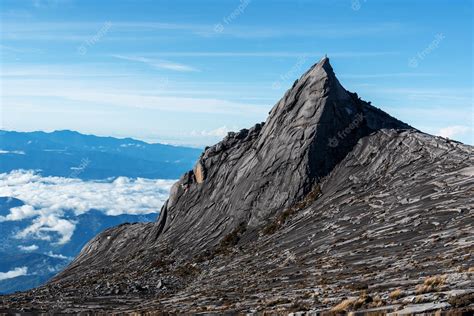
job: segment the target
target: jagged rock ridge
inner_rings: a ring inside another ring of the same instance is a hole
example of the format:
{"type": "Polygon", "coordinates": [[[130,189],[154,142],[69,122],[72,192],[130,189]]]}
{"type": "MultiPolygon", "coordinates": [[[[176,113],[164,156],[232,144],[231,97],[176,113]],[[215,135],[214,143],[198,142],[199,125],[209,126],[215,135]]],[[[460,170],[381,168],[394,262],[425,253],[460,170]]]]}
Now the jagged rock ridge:
{"type": "MultiPolygon", "coordinates": [[[[216,310],[248,311],[252,309],[286,308],[285,303],[269,305],[268,297],[289,297],[292,304],[302,300],[310,294],[325,288],[327,302],[312,301],[311,308],[329,308],[338,300],[354,294],[347,287],[362,283],[365,290],[371,287],[380,295],[392,287],[414,286],[411,282],[420,282],[420,276],[452,271],[451,258],[457,259],[459,272],[472,267],[472,258],[465,255],[472,246],[472,204],[468,192],[473,190],[472,147],[424,134],[378,109],[343,88],[335,76],[328,59],[324,58],[303,75],[273,108],[266,122],[227,136],[223,141],[205,150],[193,170],[185,174],[173,187],[156,224],[125,225],[106,231],[90,242],[72,264],[45,288],[56,293],[47,295],[46,303],[57,295],[69,302],[81,302],[84,309],[91,305],[83,296],[119,295],[116,308],[135,309],[134,296],[145,297],[150,301],[143,308],[182,311],[190,311],[209,306],[216,310]],[[371,275],[374,263],[382,268],[377,276],[371,275]],[[386,287],[377,288],[373,281],[388,283],[386,287]],[[445,238],[451,238],[447,247],[439,248],[445,238]],[[444,255],[437,260],[432,259],[441,248],[444,255]],[[224,305],[218,298],[224,296],[228,299],[224,305]],[[413,258],[423,263],[412,264],[413,258]]],[[[459,287],[456,278],[467,278],[463,273],[449,280],[464,296],[471,283],[459,287]]]]}

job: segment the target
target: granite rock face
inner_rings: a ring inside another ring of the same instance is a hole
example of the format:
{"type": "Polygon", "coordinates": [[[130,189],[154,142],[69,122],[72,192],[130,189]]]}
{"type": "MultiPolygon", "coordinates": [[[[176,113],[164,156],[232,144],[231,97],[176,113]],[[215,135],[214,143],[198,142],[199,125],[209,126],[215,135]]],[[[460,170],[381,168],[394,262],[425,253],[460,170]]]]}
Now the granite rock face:
{"type": "Polygon", "coordinates": [[[194,255],[214,247],[227,235],[241,225],[245,227],[246,233],[251,235],[277,213],[303,199],[347,154],[361,137],[383,128],[410,128],[409,126],[372,107],[344,89],[335,76],[329,61],[326,57],[303,75],[274,107],[265,123],[257,124],[251,129],[229,134],[222,142],[205,150],[193,170],[176,183],[163,213],[166,220],[162,233],[158,228],[153,234],[177,253],[185,251],[187,255],[194,255]],[[329,142],[336,138],[337,145],[329,142]]]}
{"type": "Polygon", "coordinates": [[[417,303],[425,303],[421,310],[458,308],[469,309],[466,298],[474,292],[472,278],[473,223],[474,163],[473,147],[422,133],[378,109],[341,87],[328,60],[324,58],[303,75],[272,109],[266,122],[227,136],[223,141],[205,150],[192,170],[183,175],[173,187],[156,223],[123,225],[106,231],[91,240],[69,267],[45,286],[35,290],[3,298],[4,309],[31,309],[73,312],[92,310],[191,312],[253,312],[328,311],[344,300],[341,311],[376,308],[392,311],[417,303]]]}

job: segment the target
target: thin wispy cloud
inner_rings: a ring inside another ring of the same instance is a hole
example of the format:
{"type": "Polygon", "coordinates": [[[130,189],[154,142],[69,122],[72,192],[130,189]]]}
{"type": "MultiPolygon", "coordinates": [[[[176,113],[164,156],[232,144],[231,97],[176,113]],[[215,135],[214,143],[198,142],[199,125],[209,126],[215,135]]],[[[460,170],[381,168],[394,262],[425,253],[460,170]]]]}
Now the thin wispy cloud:
{"type": "Polygon", "coordinates": [[[345,79],[371,79],[390,78],[394,78],[415,77],[428,77],[441,76],[441,74],[437,73],[414,73],[406,72],[404,73],[396,73],[364,74],[341,74],[338,78],[345,79]]]}
{"type": "Polygon", "coordinates": [[[19,245],[18,247],[20,250],[28,252],[35,251],[39,249],[40,248],[36,245],[35,244],[27,246],[19,245]]]}
{"type": "Polygon", "coordinates": [[[142,63],[147,65],[153,68],[159,69],[163,69],[181,72],[195,72],[199,70],[191,66],[164,60],[157,60],[144,57],[136,56],[112,55],[112,57],[123,60],[134,62],[142,63]]]}
{"type": "Polygon", "coordinates": [[[108,77],[116,78],[125,77],[133,77],[142,76],[144,75],[136,71],[121,69],[112,69],[105,67],[107,65],[101,64],[92,64],[84,65],[78,64],[58,65],[52,64],[42,65],[34,64],[29,66],[21,65],[4,65],[0,74],[0,78],[10,79],[14,79],[18,77],[26,77],[31,80],[36,79],[51,79],[57,77],[70,80],[74,80],[78,78],[89,77],[95,77],[99,78],[108,77]]]}
{"type": "MultiPolygon", "coordinates": [[[[365,37],[402,31],[403,25],[396,23],[377,23],[352,27],[330,23],[326,24],[316,24],[302,28],[294,27],[266,27],[241,24],[228,27],[221,33],[215,32],[214,24],[165,23],[161,22],[150,22],[146,23],[133,21],[113,21],[115,32],[138,32],[132,38],[124,34],[118,38],[133,40],[149,40],[151,35],[156,36],[173,32],[175,37],[187,37],[191,36],[209,38],[227,37],[245,39],[255,39],[297,37],[324,38],[365,37]]],[[[9,21],[4,23],[6,39],[17,40],[35,39],[40,40],[80,40],[101,25],[104,21],[50,22],[37,22],[25,24],[9,21]]]]}
{"type": "Polygon", "coordinates": [[[10,46],[4,45],[0,45],[0,53],[8,52],[17,53],[37,53],[41,51],[37,49],[30,49],[18,48],[10,46]]]}
{"type": "Polygon", "coordinates": [[[33,16],[32,13],[27,10],[20,9],[22,10],[2,10],[2,12],[0,12],[0,17],[4,18],[5,19],[28,19],[32,17],[33,16]]]}
{"type": "Polygon", "coordinates": [[[140,53],[141,56],[165,57],[169,56],[180,57],[208,57],[212,58],[221,57],[247,57],[252,58],[259,57],[263,58],[274,57],[278,57],[297,58],[303,56],[310,58],[314,58],[317,60],[326,54],[330,57],[335,58],[371,57],[382,56],[391,56],[398,55],[400,52],[392,51],[374,51],[352,52],[301,52],[279,51],[253,51],[247,52],[243,51],[227,52],[194,51],[182,52],[172,51],[174,52],[156,52],[140,53]]]}
{"type": "Polygon", "coordinates": [[[56,8],[59,6],[70,4],[74,1],[71,0],[32,0],[32,6],[38,9],[42,9],[46,8],[47,9],[52,8],[56,8]]]}
{"type": "MultiPolygon", "coordinates": [[[[331,1],[275,2],[269,15],[267,4],[256,0],[231,23],[223,22],[236,6],[220,1],[189,2],[185,8],[171,1],[164,11],[157,1],[122,2],[112,6],[102,2],[55,0],[30,0],[26,1],[6,1],[0,13],[2,20],[2,72],[2,126],[21,130],[64,128],[73,128],[113,135],[118,130],[125,135],[141,137],[144,129],[156,139],[169,139],[181,143],[212,144],[206,135],[223,126],[247,127],[265,118],[270,108],[307,68],[326,54],[345,87],[393,114],[399,113],[414,126],[427,126],[433,134],[447,126],[468,126],[472,104],[471,73],[472,57],[469,50],[459,50],[456,43],[470,43],[472,22],[464,13],[462,6],[406,6],[405,16],[398,16],[392,4],[373,2],[356,11],[352,10],[349,1],[344,5],[331,1]],[[409,67],[407,60],[428,44],[436,33],[446,34],[446,40],[415,69],[409,67]],[[87,48],[87,54],[78,54],[78,47],[94,38],[108,20],[114,25],[98,44],[87,48]],[[287,77],[280,90],[272,89],[272,84],[289,72],[301,56],[308,57],[308,63],[287,77]],[[422,28],[414,22],[420,16],[427,16],[422,28]],[[214,28],[219,23],[225,24],[222,30],[214,28]],[[197,131],[191,142],[188,138],[193,131],[197,131]],[[207,7],[206,14],[197,14],[207,7]],[[440,24],[438,16],[447,21],[440,24]],[[454,50],[457,58],[451,58],[454,50]]],[[[458,140],[467,141],[466,134],[458,140]]]]}
{"type": "Polygon", "coordinates": [[[444,103],[451,102],[466,102],[463,104],[467,105],[472,104],[472,89],[454,88],[450,89],[442,88],[438,89],[414,88],[384,88],[380,89],[377,89],[376,92],[381,93],[388,95],[403,95],[410,100],[414,100],[429,101],[433,100],[444,103]]]}
{"type": "Polygon", "coordinates": [[[334,38],[357,37],[366,37],[374,35],[385,34],[393,32],[397,32],[403,29],[402,25],[398,23],[376,23],[369,25],[361,25],[351,27],[330,23],[320,24],[309,25],[303,28],[299,27],[268,27],[244,25],[234,25],[226,27],[222,32],[215,32],[214,26],[212,29],[200,30],[195,31],[196,34],[205,37],[232,37],[245,39],[297,37],[316,38],[334,38]]]}
{"type": "MultiPolygon", "coordinates": [[[[159,110],[180,113],[196,113],[219,114],[243,114],[247,115],[256,114],[259,116],[268,111],[268,105],[251,103],[237,102],[216,98],[188,96],[164,96],[156,93],[152,94],[138,91],[132,91],[124,89],[119,86],[111,88],[99,87],[95,87],[93,83],[89,84],[86,82],[62,82],[59,80],[30,80],[26,81],[19,79],[17,80],[5,80],[3,98],[5,102],[4,107],[5,113],[10,110],[18,109],[19,104],[30,104],[34,107],[34,103],[24,102],[18,102],[18,98],[24,99],[27,98],[60,98],[64,100],[77,101],[87,104],[98,104],[133,109],[138,109],[159,110]]],[[[36,106],[37,110],[41,110],[42,106],[36,106]]]]}

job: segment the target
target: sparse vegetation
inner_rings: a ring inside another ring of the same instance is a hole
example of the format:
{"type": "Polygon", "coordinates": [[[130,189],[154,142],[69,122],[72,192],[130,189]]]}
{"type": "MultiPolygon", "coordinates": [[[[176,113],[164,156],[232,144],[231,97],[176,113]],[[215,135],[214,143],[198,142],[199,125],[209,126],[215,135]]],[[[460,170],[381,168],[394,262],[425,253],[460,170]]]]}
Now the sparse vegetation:
{"type": "Polygon", "coordinates": [[[390,293],[389,296],[390,299],[395,300],[401,297],[403,293],[401,289],[396,289],[390,293]]]}
{"type": "Polygon", "coordinates": [[[367,290],[368,288],[368,284],[363,282],[356,282],[349,285],[348,288],[356,291],[360,291],[367,290]]]}
{"type": "Polygon", "coordinates": [[[467,293],[469,294],[460,295],[449,298],[448,303],[457,308],[464,307],[470,305],[473,301],[474,303],[474,293],[467,293]]]}
{"type": "Polygon", "coordinates": [[[372,303],[374,301],[371,296],[370,296],[364,291],[363,290],[358,298],[352,298],[346,299],[341,302],[332,308],[331,311],[337,313],[346,312],[350,310],[356,310],[361,308],[362,307],[372,303]]]}
{"type": "Polygon", "coordinates": [[[242,222],[230,233],[223,238],[219,244],[215,251],[215,254],[227,254],[229,253],[231,248],[235,246],[239,241],[242,235],[246,231],[247,227],[246,223],[242,222]]]}
{"type": "Polygon", "coordinates": [[[271,223],[264,227],[262,233],[265,235],[270,235],[274,233],[294,214],[310,205],[313,202],[322,194],[319,184],[316,184],[311,191],[307,194],[303,200],[288,208],[279,214],[277,216],[271,223]]]}
{"type": "Polygon", "coordinates": [[[341,302],[332,308],[331,311],[334,312],[338,313],[341,312],[347,312],[353,305],[357,300],[356,298],[349,298],[351,299],[346,299],[341,302]]]}
{"type": "Polygon", "coordinates": [[[307,304],[301,301],[296,301],[292,303],[292,304],[288,309],[289,312],[293,312],[306,311],[310,310],[310,306],[307,304]]]}
{"type": "Polygon", "coordinates": [[[173,274],[181,278],[187,278],[197,274],[200,272],[200,269],[198,268],[194,265],[187,263],[188,264],[178,266],[173,272],[173,274]]]}
{"type": "Polygon", "coordinates": [[[292,302],[289,299],[285,298],[279,298],[271,300],[266,303],[266,307],[271,307],[284,304],[288,304],[292,302]]]}
{"type": "Polygon", "coordinates": [[[378,295],[374,297],[372,302],[370,303],[368,307],[372,308],[377,307],[379,307],[385,305],[385,303],[379,295],[378,295]]]}
{"type": "Polygon", "coordinates": [[[415,298],[414,302],[417,304],[424,303],[425,301],[425,297],[422,295],[417,295],[415,298]]]}
{"type": "Polygon", "coordinates": [[[444,284],[446,280],[446,276],[442,275],[435,275],[437,276],[432,276],[425,279],[423,284],[417,285],[416,288],[416,293],[419,294],[428,293],[430,292],[439,291],[440,289],[444,284]]]}
{"type": "Polygon", "coordinates": [[[365,305],[369,304],[369,303],[373,302],[373,300],[371,296],[366,293],[366,291],[362,291],[359,297],[356,302],[355,302],[353,307],[354,309],[358,309],[365,305]]]}
{"type": "Polygon", "coordinates": [[[231,232],[225,236],[214,250],[207,250],[195,257],[195,262],[200,263],[208,260],[212,260],[215,256],[221,254],[226,255],[231,252],[231,248],[237,245],[241,237],[245,232],[247,228],[247,223],[242,222],[231,232]]]}

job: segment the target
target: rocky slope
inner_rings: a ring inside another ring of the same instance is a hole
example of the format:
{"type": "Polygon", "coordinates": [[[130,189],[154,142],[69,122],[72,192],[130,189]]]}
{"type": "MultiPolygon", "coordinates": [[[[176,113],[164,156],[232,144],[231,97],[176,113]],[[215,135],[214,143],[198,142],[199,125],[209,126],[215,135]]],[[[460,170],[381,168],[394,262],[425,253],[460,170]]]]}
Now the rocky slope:
{"type": "Polygon", "coordinates": [[[186,174],[175,184],[156,224],[123,225],[106,231],[94,238],[68,268],[45,286],[32,291],[2,298],[5,311],[18,309],[75,312],[89,310],[184,312],[240,312],[339,311],[376,309],[408,311],[446,309],[470,310],[473,296],[473,211],[474,171],[472,147],[422,133],[365,102],[342,87],[335,76],[328,59],[324,58],[303,75],[273,108],[266,122],[227,136],[223,141],[205,150],[192,171],[186,174]]]}

